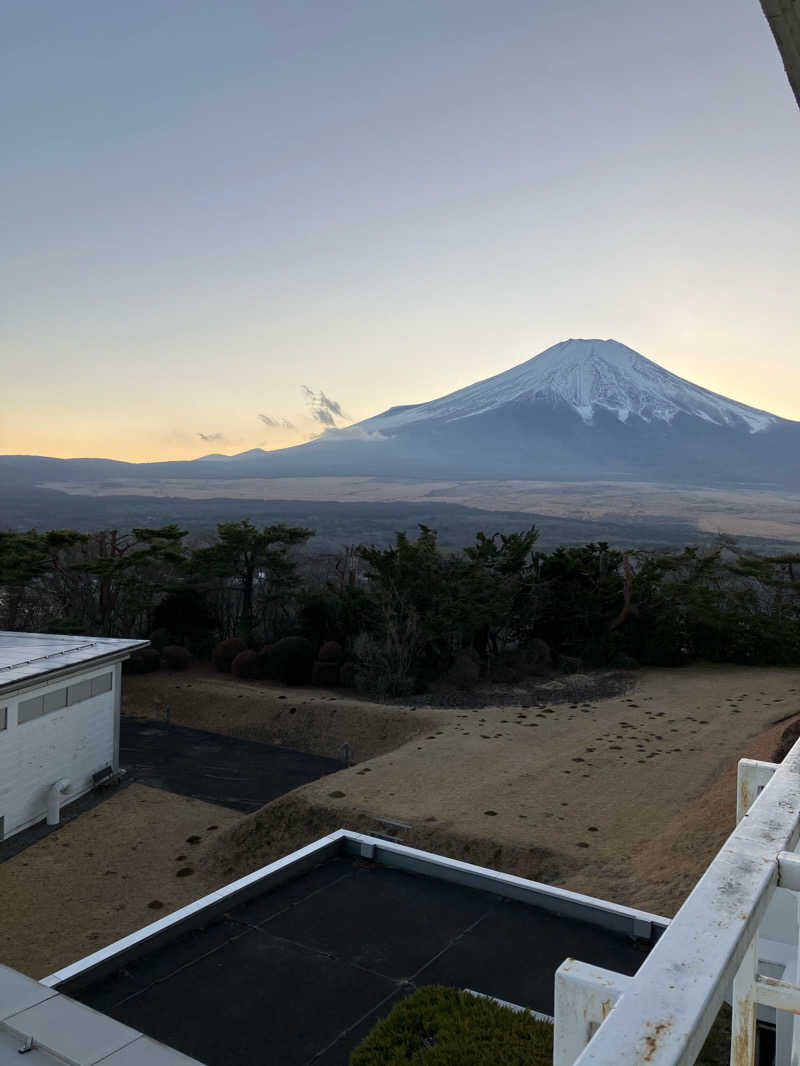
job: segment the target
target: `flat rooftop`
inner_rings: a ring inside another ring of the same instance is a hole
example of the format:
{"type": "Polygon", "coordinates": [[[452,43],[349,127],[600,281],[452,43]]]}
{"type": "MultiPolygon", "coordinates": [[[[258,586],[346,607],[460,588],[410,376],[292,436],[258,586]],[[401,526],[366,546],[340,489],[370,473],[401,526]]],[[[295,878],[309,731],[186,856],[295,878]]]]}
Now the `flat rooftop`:
{"type": "Polygon", "coordinates": [[[397,1002],[420,985],[439,984],[467,988],[552,1016],[555,971],[567,956],[633,976],[668,923],[663,919],[341,830],[308,849],[292,871],[291,857],[277,864],[283,883],[251,874],[244,890],[189,907],[171,929],[154,922],[153,934],[136,944],[129,938],[46,980],[61,992],[210,1066],[235,1066],[268,1060],[292,1066],[346,1066],[351,1050],[397,1002]]]}
{"type": "Polygon", "coordinates": [[[115,639],[0,631],[0,693],[22,682],[29,682],[66,669],[102,660],[124,657],[138,648],[147,646],[150,641],[115,639]]]}

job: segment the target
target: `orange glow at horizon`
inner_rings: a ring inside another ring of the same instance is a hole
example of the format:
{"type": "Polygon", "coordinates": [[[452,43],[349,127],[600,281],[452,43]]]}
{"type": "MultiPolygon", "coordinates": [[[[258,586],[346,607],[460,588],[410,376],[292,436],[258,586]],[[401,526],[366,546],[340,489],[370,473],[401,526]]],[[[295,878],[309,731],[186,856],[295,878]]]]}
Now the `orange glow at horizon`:
{"type": "MultiPolygon", "coordinates": [[[[304,443],[321,432],[323,428],[306,413],[293,411],[287,404],[296,403],[297,389],[286,388],[283,409],[290,410],[292,430],[282,426],[266,427],[258,421],[252,398],[235,393],[228,398],[221,387],[204,396],[205,389],[197,386],[185,407],[175,401],[156,406],[122,388],[107,416],[95,413],[91,418],[72,419],[62,406],[48,410],[39,397],[33,418],[28,412],[24,396],[7,408],[0,419],[0,454],[25,454],[69,458],[104,458],[136,463],[189,460],[213,453],[233,455],[255,448],[271,451],[304,443]],[[213,416],[204,420],[210,432],[194,428],[200,421],[197,410],[213,410],[213,416]],[[247,420],[239,412],[252,408],[247,420]],[[127,394],[130,404],[121,402],[127,394]]],[[[800,382],[791,371],[793,357],[773,362],[767,374],[763,360],[748,358],[741,347],[732,353],[731,346],[718,336],[707,355],[701,351],[701,341],[670,358],[679,346],[670,338],[659,342],[655,353],[645,344],[631,344],[644,355],[682,377],[738,401],[800,422],[800,382]]],[[[337,419],[339,425],[367,418],[395,404],[425,402],[515,365],[534,353],[520,349],[507,354],[503,360],[473,360],[465,367],[460,343],[424,377],[418,374],[411,380],[397,373],[373,374],[368,380],[356,373],[352,386],[344,379],[336,390],[349,419],[337,419]]],[[[388,361],[387,368],[409,366],[407,353],[399,353],[396,361],[388,361]]],[[[95,407],[108,402],[108,393],[98,389],[95,407]]]]}

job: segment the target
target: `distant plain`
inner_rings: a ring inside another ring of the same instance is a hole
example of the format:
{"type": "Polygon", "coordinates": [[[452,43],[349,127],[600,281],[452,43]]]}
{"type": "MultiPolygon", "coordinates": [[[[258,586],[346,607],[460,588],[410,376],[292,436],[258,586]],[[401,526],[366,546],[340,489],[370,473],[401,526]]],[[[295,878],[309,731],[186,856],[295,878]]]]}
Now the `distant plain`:
{"type": "Polygon", "coordinates": [[[684,487],[642,482],[594,482],[393,480],[370,477],[322,477],[227,479],[180,479],[90,483],[68,482],[43,484],[41,488],[84,497],[132,497],[160,499],[323,502],[403,504],[448,504],[493,512],[512,512],[595,523],[605,521],[618,525],[684,524],[706,535],[719,533],[786,543],[800,543],[800,494],[775,489],[684,487]]]}

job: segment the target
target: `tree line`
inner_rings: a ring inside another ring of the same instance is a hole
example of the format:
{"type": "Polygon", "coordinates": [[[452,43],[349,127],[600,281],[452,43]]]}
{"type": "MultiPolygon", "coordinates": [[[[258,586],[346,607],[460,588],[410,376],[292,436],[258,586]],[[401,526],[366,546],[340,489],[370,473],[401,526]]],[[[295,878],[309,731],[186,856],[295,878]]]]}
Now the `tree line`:
{"type": "Polygon", "coordinates": [[[481,533],[460,552],[441,548],[435,531],[423,525],[415,538],[399,532],[392,547],[352,546],[335,557],[318,558],[303,550],[314,530],[281,524],[258,527],[245,520],[220,524],[209,543],[190,547],[180,526],[86,533],[70,530],[0,531],[0,628],[40,632],[149,637],[186,647],[194,656],[209,657],[218,641],[236,637],[255,650],[286,637],[302,637],[317,647],[328,641],[338,641],[357,667],[363,688],[377,695],[406,695],[444,677],[508,679],[542,654],[561,670],[644,664],[676,665],[691,659],[786,665],[800,663],[800,554],[759,555],[740,548],[733,538],[723,537],[707,548],[617,551],[604,542],[562,547],[548,553],[538,551],[536,526],[522,533],[481,533]]]}

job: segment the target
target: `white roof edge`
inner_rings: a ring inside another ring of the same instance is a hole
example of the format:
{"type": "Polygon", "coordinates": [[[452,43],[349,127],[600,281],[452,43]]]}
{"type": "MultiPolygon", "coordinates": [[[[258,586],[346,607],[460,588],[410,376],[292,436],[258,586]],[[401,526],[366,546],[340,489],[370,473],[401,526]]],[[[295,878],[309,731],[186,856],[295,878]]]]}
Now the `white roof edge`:
{"type": "Polygon", "coordinates": [[[97,663],[121,660],[128,657],[132,652],[149,645],[149,640],[74,636],[66,635],[0,631],[0,693],[19,685],[28,685],[65,671],[71,671],[97,663]]]}
{"type": "Polygon", "coordinates": [[[16,1062],[23,1046],[30,1040],[35,1061],[57,1064],[75,1063],[74,1050],[76,1031],[86,1057],[81,1056],[80,1062],[135,1063],[142,1066],[197,1066],[199,1061],[154,1040],[100,1012],[82,1004],[5,965],[0,964],[0,1062],[16,1062]],[[13,1040],[13,1057],[7,1053],[13,1040]]]}
{"type": "Polygon", "coordinates": [[[474,887],[527,901],[556,911],[564,904],[625,920],[664,929],[671,923],[668,918],[532,880],[519,877],[381,839],[352,830],[340,828],[256,870],[221,887],[183,907],[42,978],[40,983],[49,988],[55,988],[101,965],[133,948],[144,945],[205,914],[210,918],[212,910],[233,905],[249,890],[257,892],[261,884],[266,889],[270,882],[277,883],[294,869],[299,873],[308,865],[340,853],[347,846],[371,848],[388,865],[393,856],[409,869],[415,864],[422,865],[427,876],[434,880],[455,880],[468,885],[470,878],[475,878],[474,887]]]}

